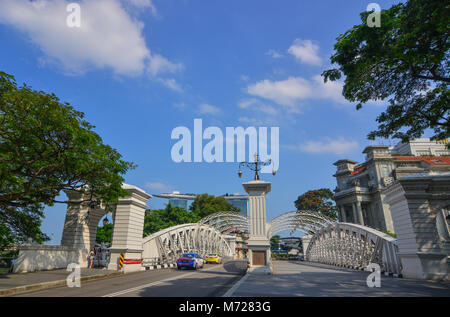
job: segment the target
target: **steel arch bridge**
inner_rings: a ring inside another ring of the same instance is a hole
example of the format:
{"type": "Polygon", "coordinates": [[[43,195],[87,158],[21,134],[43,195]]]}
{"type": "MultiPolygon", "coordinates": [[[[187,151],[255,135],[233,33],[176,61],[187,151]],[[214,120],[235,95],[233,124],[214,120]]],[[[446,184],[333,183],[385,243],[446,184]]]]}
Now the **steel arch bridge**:
{"type": "Polygon", "coordinates": [[[167,228],[143,238],[142,249],[143,266],[172,266],[182,253],[195,252],[203,256],[208,253],[217,252],[225,256],[232,256],[233,252],[224,237],[224,235],[212,226],[200,223],[188,223],[167,228]]]}
{"type": "MultiPolygon", "coordinates": [[[[305,257],[307,261],[322,263],[356,269],[364,269],[371,263],[378,264],[383,272],[401,274],[401,264],[397,255],[398,249],[394,238],[377,230],[364,226],[351,223],[339,223],[315,212],[303,210],[283,213],[266,224],[266,234],[268,239],[277,233],[286,230],[300,230],[308,235],[302,238],[305,242],[305,257]]],[[[229,211],[222,211],[210,215],[202,219],[197,223],[179,225],[162,230],[143,239],[143,265],[173,265],[178,257],[185,252],[193,251],[203,255],[212,252],[218,252],[225,256],[233,256],[234,252],[224,236],[232,230],[249,233],[249,222],[248,218],[237,213],[229,211]]]]}
{"type": "Polygon", "coordinates": [[[378,264],[382,272],[400,275],[402,269],[400,260],[397,254],[398,250],[396,243],[396,239],[382,232],[362,225],[350,223],[333,223],[322,228],[313,235],[309,243],[305,254],[308,261],[316,262],[357,269],[365,269],[369,264],[374,263],[378,264]]]}

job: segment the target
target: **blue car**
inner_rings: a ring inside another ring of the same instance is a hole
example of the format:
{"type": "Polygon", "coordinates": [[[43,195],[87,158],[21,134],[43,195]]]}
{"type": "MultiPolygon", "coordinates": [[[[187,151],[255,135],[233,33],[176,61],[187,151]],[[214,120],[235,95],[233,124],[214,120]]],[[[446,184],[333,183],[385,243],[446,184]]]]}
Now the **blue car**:
{"type": "Polygon", "coordinates": [[[195,269],[202,268],[204,265],[204,259],[199,255],[195,253],[186,253],[181,255],[179,259],[177,261],[177,267],[179,270],[184,267],[187,268],[191,268],[195,269]]]}

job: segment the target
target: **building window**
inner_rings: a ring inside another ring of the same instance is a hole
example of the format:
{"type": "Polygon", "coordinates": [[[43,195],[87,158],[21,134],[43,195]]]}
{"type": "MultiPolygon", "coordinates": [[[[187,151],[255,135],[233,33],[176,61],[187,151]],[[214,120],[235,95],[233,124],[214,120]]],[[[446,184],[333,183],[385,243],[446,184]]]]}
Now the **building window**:
{"type": "Polygon", "coordinates": [[[389,177],[389,171],[387,166],[383,166],[382,169],[382,173],[383,177],[389,177]]]}

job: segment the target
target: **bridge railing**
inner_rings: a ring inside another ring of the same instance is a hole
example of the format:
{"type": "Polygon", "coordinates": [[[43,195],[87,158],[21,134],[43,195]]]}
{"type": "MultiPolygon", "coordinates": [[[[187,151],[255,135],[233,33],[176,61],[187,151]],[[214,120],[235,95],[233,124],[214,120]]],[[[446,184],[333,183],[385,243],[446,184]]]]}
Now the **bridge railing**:
{"type": "Polygon", "coordinates": [[[384,233],[374,229],[357,224],[347,223],[334,223],[322,228],[313,235],[309,243],[305,255],[307,261],[316,262],[357,269],[366,269],[369,264],[374,263],[378,264],[383,272],[395,274],[401,274],[401,263],[397,254],[398,250],[396,243],[396,239],[384,233]]]}

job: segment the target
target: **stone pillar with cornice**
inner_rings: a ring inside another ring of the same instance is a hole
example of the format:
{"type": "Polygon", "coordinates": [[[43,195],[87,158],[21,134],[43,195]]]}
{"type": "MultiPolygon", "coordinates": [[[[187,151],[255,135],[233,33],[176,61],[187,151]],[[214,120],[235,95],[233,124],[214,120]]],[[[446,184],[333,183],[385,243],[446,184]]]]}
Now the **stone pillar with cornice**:
{"type": "Polygon", "coordinates": [[[265,195],[271,191],[271,183],[259,180],[254,180],[242,184],[244,188],[249,195],[248,202],[250,235],[247,243],[249,252],[250,272],[254,271],[257,268],[261,268],[257,271],[272,273],[271,264],[270,241],[266,229],[266,206],[265,195]]]}
{"type": "MultiPolygon", "coordinates": [[[[142,259],[142,244],[144,223],[145,211],[147,207],[146,203],[152,196],[148,194],[140,188],[127,184],[123,184],[123,188],[129,192],[128,196],[120,198],[115,211],[113,221],[114,225],[112,237],[112,244],[110,250],[110,259],[108,267],[109,270],[118,270],[119,258],[120,254],[123,253],[125,259],[142,259]]],[[[123,267],[124,273],[146,269],[140,264],[128,264],[123,267]]]]}
{"type": "Polygon", "coordinates": [[[409,278],[449,280],[449,273],[448,258],[450,254],[450,237],[447,224],[446,232],[440,232],[439,225],[442,221],[442,214],[450,204],[450,174],[424,173],[403,177],[382,191],[385,196],[385,203],[389,204],[398,241],[399,254],[402,264],[402,275],[409,278]]]}
{"type": "Polygon", "coordinates": [[[356,202],[356,206],[357,214],[358,214],[359,224],[360,224],[364,226],[365,225],[364,216],[363,217],[361,202],[359,201],[356,202]]]}

